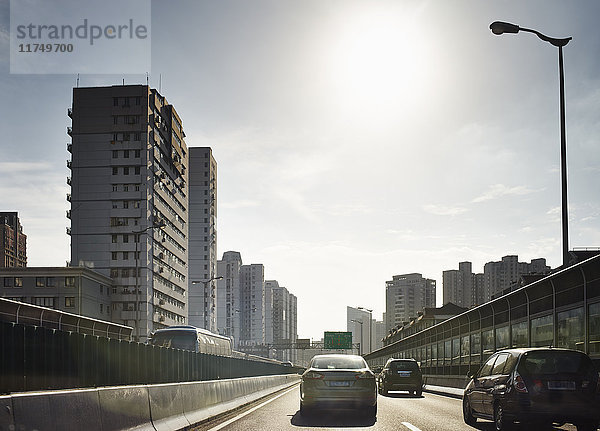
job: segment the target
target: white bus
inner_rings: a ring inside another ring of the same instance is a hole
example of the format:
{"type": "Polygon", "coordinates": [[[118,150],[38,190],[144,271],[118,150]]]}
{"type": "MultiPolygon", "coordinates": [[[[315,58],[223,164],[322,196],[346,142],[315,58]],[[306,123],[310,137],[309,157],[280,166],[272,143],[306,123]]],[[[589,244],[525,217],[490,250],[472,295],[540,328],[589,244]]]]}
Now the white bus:
{"type": "Polygon", "coordinates": [[[232,342],[230,338],[221,335],[215,334],[205,329],[199,328],[192,326],[172,326],[166,328],[157,330],[152,333],[150,343],[157,346],[191,351],[222,356],[232,356],[232,342]]]}

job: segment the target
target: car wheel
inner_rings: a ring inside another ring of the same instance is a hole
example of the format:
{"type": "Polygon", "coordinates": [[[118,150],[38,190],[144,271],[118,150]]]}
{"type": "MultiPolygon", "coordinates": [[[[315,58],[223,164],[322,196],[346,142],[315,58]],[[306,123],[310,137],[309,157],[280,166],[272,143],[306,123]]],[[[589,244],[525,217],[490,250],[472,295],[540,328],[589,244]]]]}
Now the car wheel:
{"type": "Polygon", "coordinates": [[[587,422],[579,423],[576,425],[577,431],[595,431],[598,427],[598,422],[590,421],[592,422],[587,422]]]}
{"type": "Polygon", "coordinates": [[[477,422],[477,418],[473,416],[472,410],[468,398],[465,396],[463,399],[463,414],[464,422],[470,426],[474,426],[477,422]]]}
{"type": "Polygon", "coordinates": [[[415,391],[413,390],[409,390],[409,394],[412,395],[414,395],[415,391]]]}
{"type": "Polygon", "coordinates": [[[496,431],[503,431],[511,429],[512,424],[505,416],[503,407],[499,402],[494,405],[494,423],[496,431]]]}
{"type": "Polygon", "coordinates": [[[300,415],[305,416],[309,416],[310,412],[309,408],[307,407],[301,402],[300,405],[300,415]]]}
{"type": "Polygon", "coordinates": [[[421,388],[416,390],[416,395],[417,397],[421,397],[422,395],[422,390],[421,388]]]}

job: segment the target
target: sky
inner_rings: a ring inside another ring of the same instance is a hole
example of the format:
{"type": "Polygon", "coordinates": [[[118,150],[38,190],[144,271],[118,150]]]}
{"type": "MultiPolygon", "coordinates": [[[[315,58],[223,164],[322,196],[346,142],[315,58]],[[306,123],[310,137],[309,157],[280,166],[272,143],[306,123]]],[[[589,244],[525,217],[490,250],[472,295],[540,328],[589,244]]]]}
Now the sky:
{"type": "MultiPolygon", "coordinates": [[[[218,165],[217,255],[229,250],[240,251],[244,264],[264,263],[266,279],[274,279],[298,297],[298,336],[320,340],[324,331],[346,330],[346,306],[371,308],[377,320],[385,310],[385,282],[395,275],[415,272],[436,280],[438,307],[442,304],[442,270],[458,269],[458,262],[471,261],[475,272],[483,272],[483,264],[516,254],[521,262],[544,256],[553,269],[561,264],[559,91],[557,49],[529,33],[492,35],[488,24],[499,19],[557,37],[574,37],[564,49],[570,248],[600,246],[600,193],[597,179],[600,173],[600,30],[596,22],[600,9],[597,0],[560,1],[386,0],[177,0],[152,3],[150,86],[159,89],[182,117],[188,147],[210,146],[218,165]]],[[[0,211],[18,211],[28,242],[28,266],[64,266],[70,255],[66,216],[68,115],[77,74],[10,74],[8,0],[0,0],[0,126],[2,130],[0,166],[0,211]]],[[[80,74],[79,86],[146,84],[146,74],[80,74]]]]}

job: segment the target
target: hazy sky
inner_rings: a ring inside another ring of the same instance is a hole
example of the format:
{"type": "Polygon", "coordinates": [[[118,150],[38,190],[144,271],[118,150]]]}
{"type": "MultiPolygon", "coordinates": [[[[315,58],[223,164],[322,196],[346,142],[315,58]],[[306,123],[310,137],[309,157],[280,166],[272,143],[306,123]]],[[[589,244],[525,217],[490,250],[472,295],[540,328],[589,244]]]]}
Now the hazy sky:
{"type": "MultiPolygon", "coordinates": [[[[438,281],[438,307],[441,303],[442,270],[457,269],[459,261],[472,260],[474,271],[482,272],[484,263],[517,253],[522,262],[543,256],[553,268],[561,264],[559,117],[557,49],[531,34],[493,36],[488,27],[493,20],[509,21],[557,37],[574,37],[565,50],[570,247],[600,246],[600,34],[598,1],[496,1],[466,0],[404,1],[298,0],[182,1],[152,2],[152,67],[149,84],[157,88],[162,74],[162,92],[182,116],[188,146],[210,146],[218,163],[218,251],[239,250],[245,264],[263,263],[267,279],[275,279],[298,297],[298,336],[320,338],[324,330],[345,330],[346,305],[373,308],[378,319],[385,308],[385,282],[397,274],[417,272],[438,281]]],[[[9,2],[0,0],[0,122],[2,129],[0,168],[0,210],[18,211],[28,239],[29,266],[63,266],[70,256],[66,199],[68,110],[76,75],[9,75],[9,2]]],[[[80,86],[146,83],[145,75],[80,75],[80,86]]]]}

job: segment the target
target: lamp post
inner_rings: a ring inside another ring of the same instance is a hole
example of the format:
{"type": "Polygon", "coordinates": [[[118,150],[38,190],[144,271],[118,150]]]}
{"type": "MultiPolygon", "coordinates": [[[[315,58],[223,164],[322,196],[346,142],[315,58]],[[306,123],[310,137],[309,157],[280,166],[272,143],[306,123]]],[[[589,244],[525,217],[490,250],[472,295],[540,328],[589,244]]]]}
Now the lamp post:
{"type": "MultiPolygon", "coordinates": [[[[223,279],[223,276],[216,276],[218,277],[211,276],[211,278],[207,280],[204,280],[192,281],[192,284],[197,284],[201,283],[203,284],[204,294],[207,295],[208,291],[207,293],[208,286],[212,281],[216,280],[223,279]]],[[[204,329],[209,329],[210,331],[210,324],[207,320],[206,317],[207,319],[206,312],[204,316],[205,322],[205,328],[207,323],[209,323],[208,325],[209,327],[204,329]]]]}
{"type": "Polygon", "coordinates": [[[140,332],[139,325],[140,327],[139,294],[139,266],[138,247],[140,236],[141,234],[145,233],[149,230],[156,229],[154,228],[161,229],[167,225],[163,221],[159,221],[150,226],[138,231],[131,231],[134,235],[135,247],[135,272],[136,272],[135,276],[136,280],[135,284],[136,296],[136,341],[139,342],[140,340],[140,332]]]}
{"type": "Polygon", "coordinates": [[[564,82],[563,51],[562,49],[573,37],[561,38],[555,38],[549,37],[535,30],[520,27],[514,24],[499,21],[495,21],[489,26],[493,34],[500,35],[507,33],[517,33],[520,31],[532,33],[536,35],[542,40],[558,48],[559,52],[559,74],[560,96],[560,113],[561,159],[562,211],[562,246],[563,266],[567,265],[569,261],[568,230],[567,188],[566,140],[565,109],[564,82]]]}
{"type": "Polygon", "coordinates": [[[365,323],[361,320],[358,320],[352,319],[349,321],[360,324],[361,331],[360,332],[361,336],[360,336],[359,351],[359,355],[362,355],[362,350],[363,350],[362,346],[363,334],[363,323],[365,323]]]}
{"type": "Polygon", "coordinates": [[[367,311],[369,314],[369,349],[368,351],[369,353],[373,351],[372,346],[372,314],[373,310],[364,307],[360,307],[360,306],[356,308],[360,310],[367,311]]]}

